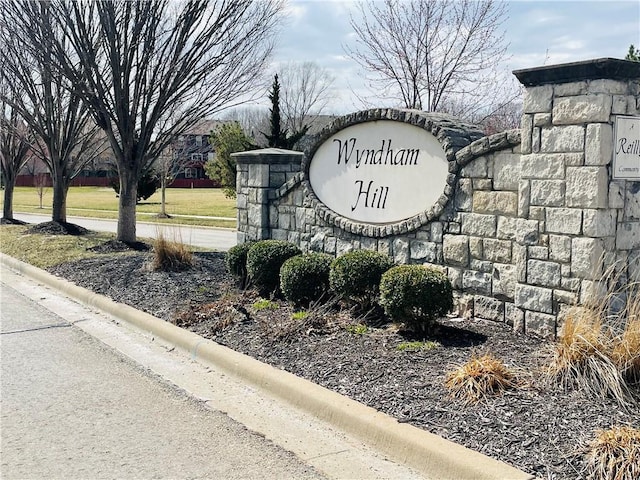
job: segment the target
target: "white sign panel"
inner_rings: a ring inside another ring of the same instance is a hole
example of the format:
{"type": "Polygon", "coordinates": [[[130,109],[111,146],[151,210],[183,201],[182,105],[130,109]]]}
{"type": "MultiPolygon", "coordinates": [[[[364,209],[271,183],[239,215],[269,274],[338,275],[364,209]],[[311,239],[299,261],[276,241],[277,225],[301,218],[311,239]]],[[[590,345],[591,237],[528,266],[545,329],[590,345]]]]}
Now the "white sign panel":
{"type": "Polygon", "coordinates": [[[631,117],[617,116],[615,123],[615,138],[613,168],[613,178],[617,179],[640,180],[640,117],[631,117]]]}
{"type": "Polygon", "coordinates": [[[309,168],[309,182],[318,199],[337,214],[357,222],[375,224],[396,223],[415,216],[431,207],[444,192],[448,171],[448,163],[442,146],[430,132],[411,124],[386,120],[379,120],[352,125],[334,134],[321,144],[311,160],[309,168]]]}

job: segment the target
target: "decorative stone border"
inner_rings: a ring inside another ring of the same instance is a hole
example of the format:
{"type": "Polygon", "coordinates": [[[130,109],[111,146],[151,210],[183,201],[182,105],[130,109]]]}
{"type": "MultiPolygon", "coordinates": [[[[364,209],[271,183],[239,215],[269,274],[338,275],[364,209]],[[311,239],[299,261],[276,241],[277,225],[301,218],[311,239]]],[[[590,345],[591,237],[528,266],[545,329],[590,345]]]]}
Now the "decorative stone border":
{"type": "Polygon", "coordinates": [[[493,135],[482,138],[459,150],[455,156],[458,169],[462,168],[474,159],[485,154],[511,147],[518,146],[521,142],[521,129],[514,129],[508,131],[497,133],[493,135]]]}
{"type": "Polygon", "coordinates": [[[324,221],[350,233],[370,237],[383,237],[408,233],[418,229],[440,215],[453,196],[460,166],[456,154],[465,147],[484,136],[483,132],[478,127],[458,120],[450,115],[429,113],[415,110],[393,109],[371,109],[350,114],[336,119],[320,133],[311,147],[307,149],[301,165],[303,177],[302,184],[305,196],[309,199],[311,206],[324,221]],[[355,222],[336,213],[319,200],[312,188],[309,179],[309,169],[311,160],[322,143],[339,131],[353,125],[380,120],[389,120],[407,123],[421,128],[431,133],[441,143],[449,166],[445,189],[434,205],[415,216],[397,223],[382,225],[374,225],[355,222]]]}

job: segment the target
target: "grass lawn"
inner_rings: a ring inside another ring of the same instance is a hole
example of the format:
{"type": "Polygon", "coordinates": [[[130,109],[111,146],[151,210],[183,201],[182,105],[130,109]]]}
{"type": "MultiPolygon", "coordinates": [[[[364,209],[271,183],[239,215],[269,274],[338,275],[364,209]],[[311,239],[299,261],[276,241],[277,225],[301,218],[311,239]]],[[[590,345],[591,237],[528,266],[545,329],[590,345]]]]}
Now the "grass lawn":
{"type": "Polygon", "coordinates": [[[114,238],[114,233],[98,233],[94,232],[87,235],[78,236],[66,235],[56,235],[26,234],[28,226],[14,225],[3,225],[0,229],[0,251],[10,256],[43,269],[69,261],[98,255],[87,250],[87,249],[106,242],[114,238]]]}
{"type": "MultiPolygon", "coordinates": [[[[139,203],[137,207],[138,221],[191,224],[235,228],[236,224],[236,201],[225,197],[221,189],[204,188],[202,189],[166,189],[166,210],[169,215],[184,215],[189,217],[176,217],[169,219],[158,219],[154,216],[160,212],[161,194],[159,190],[150,198],[139,203]],[[195,216],[222,217],[215,219],[200,219],[195,216]]],[[[118,208],[118,199],[113,189],[101,187],[70,187],[67,199],[67,215],[116,219],[118,208]]],[[[14,193],[14,212],[35,213],[45,213],[50,212],[52,203],[52,189],[48,188],[44,191],[41,210],[39,197],[36,187],[17,187],[14,193]]]]}

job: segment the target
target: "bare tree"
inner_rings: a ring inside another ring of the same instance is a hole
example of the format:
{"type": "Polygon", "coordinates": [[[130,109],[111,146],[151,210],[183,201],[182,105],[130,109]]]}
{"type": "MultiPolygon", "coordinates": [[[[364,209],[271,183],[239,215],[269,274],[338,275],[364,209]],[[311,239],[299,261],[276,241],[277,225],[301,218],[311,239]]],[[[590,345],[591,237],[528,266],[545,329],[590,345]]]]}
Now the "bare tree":
{"type": "Polygon", "coordinates": [[[59,41],[64,48],[64,42],[60,32],[54,30],[46,4],[33,2],[30,6],[33,10],[28,18],[23,18],[23,13],[17,10],[21,4],[7,0],[0,2],[1,21],[0,26],[3,47],[0,52],[1,69],[0,74],[4,83],[9,86],[10,94],[4,97],[26,122],[36,137],[31,150],[48,168],[53,186],[52,221],[66,223],[66,202],[68,190],[72,181],[82,170],[87,162],[107,144],[98,138],[99,129],[92,121],[88,110],[80,97],[67,80],[52,69],[53,44],[59,41]],[[25,27],[30,35],[49,40],[37,49],[25,48],[25,27]],[[15,22],[18,17],[26,23],[15,22]]]}
{"type": "Polygon", "coordinates": [[[285,129],[291,132],[300,132],[310,123],[310,117],[322,114],[330,99],[331,91],[334,79],[326,69],[313,62],[289,62],[277,68],[280,81],[280,107],[285,129]]]}
{"type": "Polygon", "coordinates": [[[10,104],[3,100],[7,88],[3,81],[0,85],[0,108],[1,112],[0,123],[0,165],[2,184],[4,188],[4,199],[2,221],[6,223],[15,223],[13,215],[13,194],[18,174],[30,157],[30,150],[32,139],[31,132],[16,110],[11,108],[10,104]]]}
{"type": "Polygon", "coordinates": [[[441,110],[447,102],[460,102],[459,98],[464,96],[464,105],[470,105],[482,100],[483,93],[479,87],[495,80],[495,67],[505,59],[506,46],[501,25],[506,16],[506,3],[495,0],[392,0],[376,1],[370,0],[365,3],[359,1],[356,13],[351,15],[351,23],[356,35],[355,47],[345,46],[346,53],[370,73],[370,86],[389,98],[396,99],[403,107],[435,111],[441,110]]]}
{"type": "MultiPolygon", "coordinates": [[[[62,40],[51,39],[26,30],[30,45],[37,50],[48,42],[53,45],[52,65],[69,83],[88,106],[98,126],[104,130],[114,153],[120,179],[119,211],[117,237],[121,241],[131,243],[136,241],[136,218],[137,180],[149,162],[158,157],[174,136],[179,135],[199,120],[235,103],[254,86],[272,50],[274,36],[283,5],[281,0],[248,1],[244,0],[187,0],[180,2],[165,0],[151,0],[136,2],[124,0],[73,2],[69,0],[48,0],[46,4],[57,30],[63,33],[62,40]],[[166,115],[167,110],[176,115],[166,115]]],[[[16,8],[23,18],[40,14],[40,4],[26,0],[21,0],[16,8]]]]}
{"type": "Polygon", "coordinates": [[[167,146],[160,155],[153,163],[153,169],[160,181],[161,197],[161,205],[158,217],[163,218],[170,218],[166,211],[166,190],[176,179],[181,172],[186,168],[190,167],[193,163],[190,157],[183,154],[186,150],[183,137],[181,136],[174,138],[173,142],[167,146]]]}
{"type": "Polygon", "coordinates": [[[517,101],[513,101],[501,106],[493,111],[488,113],[483,119],[475,122],[483,127],[484,132],[489,135],[507,130],[520,128],[522,113],[522,103],[517,101]]]}
{"type": "Polygon", "coordinates": [[[34,188],[39,200],[39,209],[43,209],[45,195],[48,191],[48,188],[51,184],[51,177],[47,167],[36,155],[31,155],[29,159],[24,166],[21,172],[25,172],[31,179],[31,183],[34,188]]]}
{"type": "Polygon", "coordinates": [[[247,136],[251,138],[256,145],[266,144],[266,140],[261,132],[267,130],[269,126],[269,108],[256,106],[254,107],[246,106],[242,106],[228,110],[221,115],[221,120],[226,121],[238,122],[247,136]]]}

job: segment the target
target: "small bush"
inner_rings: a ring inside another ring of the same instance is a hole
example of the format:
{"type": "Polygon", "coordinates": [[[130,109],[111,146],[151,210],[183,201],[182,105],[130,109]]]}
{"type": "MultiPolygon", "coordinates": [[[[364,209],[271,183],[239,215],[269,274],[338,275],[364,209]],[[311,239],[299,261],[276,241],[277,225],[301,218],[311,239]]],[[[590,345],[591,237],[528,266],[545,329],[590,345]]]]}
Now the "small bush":
{"type": "MultiPolygon", "coordinates": [[[[157,190],[161,185],[160,178],[150,170],[146,170],[139,178],[137,184],[137,202],[150,198],[157,190]]],[[[111,185],[115,192],[119,195],[120,189],[120,183],[117,177],[112,181],[111,185]]]]}
{"type": "Polygon", "coordinates": [[[165,238],[163,234],[159,233],[153,244],[153,259],[151,267],[153,271],[181,271],[191,268],[194,264],[193,254],[189,247],[178,240],[169,240],[165,238]]]}
{"type": "Polygon", "coordinates": [[[248,251],[254,242],[244,242],[246,243],[239,244],[232,247],[228,250],[225,256],[225,265],[228,273],[232,275],[238,282],[242,286],[246,286],[248,282],[247,267],[247,255],[248,251]]]}
{"type": "Polygon", "coordinates": [[[466,403],[475,403],[482,399],[488,394],[500,393],[509,388],[516,386],[515,380],[515,376],[502,362],[490,354],[486,354],[480,357],[474,357],[469,361],[447,374],[446,382],[446,386],[452,396],[462,400],[466,403]]]}
{"type": "Polygon", "coordinates": [[[317,301],[329,290],[329,275],[330,265],[334,258],[330,255],[322,253],[307,253],[287,259],[283,264],[280,270],[280,287],[285,299],[296,305],[308,305],[312,302],[317,301]]]}
{"type": "Polygon", "coordinates": [[[246,265],[249,279],[262,294],[265,295],[276,293],[279,287],[280,273],[280,269],[283,263],[288,259],[301,253],[300,249],[295,245],[289,242],[277,240],[261,240],[253,244],[248,250],[246,265]]]}
{"type": "Polygon", "coordinates": [[[402,322],[408,327],[425,332],[431,329],[435,320],[449,312],[453,307],[453,290],[450,282],[445,274],[435,269],[417,265],[400,265],[390,269],[382,275],[380,285],[380,303],[388,317],[395,322],[402,322]]]}
{"type": "Polygon", "coordinates": [[[627,426],[615,427],[608,430],[597,430],[595,439],[590,443],[587,453],[587,461],[589,478],[594,478],[606,480],[630,480],[640,478],[640,430],[627,426]]]}
{"type": "Polygon", "coordinates": [[[380,280],[383,273],[393,266],[393,261],[388,256],[378,252],[365,250],[356,250],[347,253],[335,259],[331,264],[329,278],[331,290],[340,297],[351,300],[358,306],[365,309],[377,304],[380,280]]]}

